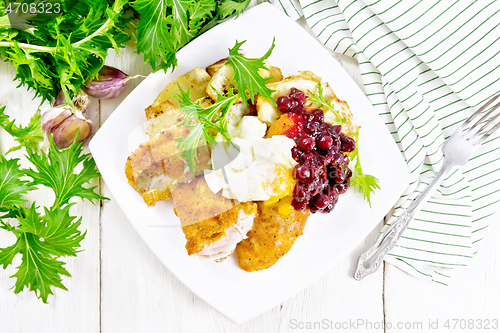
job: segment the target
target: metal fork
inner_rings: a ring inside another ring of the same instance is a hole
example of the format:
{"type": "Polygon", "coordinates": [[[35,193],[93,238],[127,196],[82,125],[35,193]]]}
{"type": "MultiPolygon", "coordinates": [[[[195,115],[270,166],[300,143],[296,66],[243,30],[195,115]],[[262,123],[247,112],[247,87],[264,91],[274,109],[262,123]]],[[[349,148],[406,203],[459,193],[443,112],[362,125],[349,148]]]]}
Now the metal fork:
{"type": "Polygon", "coordinates": [[[382,231],[373,246],[359,257],[356,270],[353,277],[357,280],[361,280],[366,276],[375,272],[379,267],[384,257],[396,244],[414,216],[428,200],[443,178],[450,172],[453,167],[465,165],[479,146],[500,127],[500,112],[494,113],[499,107],[499,102],[483,115],[482,113],[500,96],[500,94],[493,97],[461,125],[445,143],[442,148],[444,156],[443,166],[430,184],[425,189],[393,223],[382,231]],[[472,126],[468,127],[474,121],[472,126]]]}

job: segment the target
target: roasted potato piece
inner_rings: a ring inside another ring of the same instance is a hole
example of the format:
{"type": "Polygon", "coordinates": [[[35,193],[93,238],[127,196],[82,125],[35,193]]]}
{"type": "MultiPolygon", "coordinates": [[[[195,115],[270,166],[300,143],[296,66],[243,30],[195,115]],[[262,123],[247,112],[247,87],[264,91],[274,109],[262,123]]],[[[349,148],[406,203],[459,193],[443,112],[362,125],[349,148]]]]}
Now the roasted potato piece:
{"type": "Polygon", "coordinates": [[[228,61],[226,60],[228,59],[224,58],[206,67],[206,70],[208,74],[212,77],[213,77],[218,70],[228,61]]]}
{"type": "Polygon", "coordinates": [[[153,104],[149,106],[145,109],[146,119],[150,120],[163,114],[178,114],[180,113],[179,108],[173,104],[169,101],[164,101],[162,102],[157,104],[153,104]]]}
{"type": "MultiPolygon", "coordinates": [[[[230,90],[236,87],[236,83],[233,78],[234,78],[234,71],[231,65],[222,64],[212,77],[206,88],[206,92],[214,102],[217,100],[217,93],[224,95],[230,90]]],[[[263,69],[259,69],[259,73],[262,77],[266,78],[270,76],[272,72],[268,69],[271,67],[267,59],[264,62],[267,70],[263,69]]],[[[216,67],[216,63],[212,65],[214,70],[218,65],[216,67]]]]}
{"type": "MultiPolygon", "coordinates": [[[[178,108],[168,101],[165,101],[155,107],[151,106],[146,109],[146,113],[148,120],[145,124],[145,132],[151,140],[160,130],[169,127],[173,125],[178,125],[184,118],[183,112],[178,108]]],[[[202,106],[208,106],[212,104],[212,102],[209,96],[207,96],[195,101],[202,106]]]]}
{"type": "Polygon", "coordinates": [[[168,101],[165,101],[156,106],[151,105],[145,110],[146,112],[147,121],[145,124],[145,132],[147,136],[151,139],[161,130],[165,128],[169,127],[182,121],[184,117],[183,113],[174,105],[168,101]]]}
{"type": "Polygon", "coordinates": [[[268,59],[265,59],[264,61],[264,65],[266,68],[267,69],[262,69],[262,68],[258,71],[261,77],[266,78],[267,78],[271,76],[271,67],[270,63],[268,59]]]}
{"type": "Polygon", "coordinates": [[[217,100],[217,93],[224,95],[236,86],[236,82],[233,80],[234,76],[234,71],[232,66],[228,65],[224,65],[220,67],[220,68],[211,79],[206,87],[206,92],[214,102],[217,100]]]}
{"type": "MultiPolygon", "coordinates": [[[[321,78],[309,71],[299,71],[297,74],[286,77],[284,80],[271,84],[270,83],[270,88],[276,91],[271,95],[275,98],[288,94],[291,88],[296,88],[303,91],[307,94],[308,91],[316,92],[317,85],[322,81],[321,78]]],[[[322,83],[324,99],[329,100],[335,95],[332,89],[327,83],[322,83]]]]}
{"type": "MultiPolygon", "coordinates": [[[[255,104],[258,118],[263,122],[269,127],[280,117],[282,113],[279,110],[271,101],[265,98],[258,94],[255,104]]],[[[280,97],[282,96],[277,96],[280,97]]]]}
{"type": "Polygon", "coordinates": [[[179,109],[179,104],[177,100],[174,95],[174,93],[179,93],[178,84],[186,91],[190,89],[191,100],[195,101],[208,95],[205,91],[207,85],[211,78],[209,74],[205,70],[201,68],[195,68],[173,81],[168,84],[165,88],[158,96],[152,105],[154,107],[159,106],[163,101],[168,101],[179,109]]]}
{"type": "Polygon", "coordinates": [[[199,103],[200,106],[204,106],[205,107],[209,106],[213,103],[210,97],[208,96],[206,96],[204,97],[197,100],[196,99],[196,103],[199,103]]]}
{"type": "Polygon", "coordinates": [[[268,76],[272,77],[266,82],[269,83],[278,82],[284,79],[281,71],[280,68],[274,66],[270,66],[270,75],[268,76]]]}
{"type": "Polygon", "coordinates": [[[317,106],[324,111],[324,121],[333,125],[342,125],[342,131],[344,134],[352,137],[356,131],[356,127],[353,123],[353,115],[351,111],[347,102],[339,99],[335,95],[334,97],[326,102],[331,102],[334,107],[339,113],[341,117],[346,119],[346,122],[341,122],[336,115],[332,110],[326,107],[322,106],[317,106]]]}

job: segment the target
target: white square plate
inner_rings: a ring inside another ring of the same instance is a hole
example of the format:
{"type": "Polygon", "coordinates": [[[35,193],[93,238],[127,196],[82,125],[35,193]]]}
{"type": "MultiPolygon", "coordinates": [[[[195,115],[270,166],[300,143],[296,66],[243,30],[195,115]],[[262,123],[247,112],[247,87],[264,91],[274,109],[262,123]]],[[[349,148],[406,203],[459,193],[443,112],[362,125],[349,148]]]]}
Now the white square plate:
{"type": "Polygon", "coordinates": [[[229,20],[210,30],[187,45],[177,53],[178,66],[173,73],[157,72],[148,76],[140,85],[133,90],[102,126],[90,143],[90,149],[104,180],[123,211],[142,238],[171,272],[198,296],[235,322],[241,323],[252,318],[284,301],[317,279],[329,270],[366,237],[388,212],[408,185],[410,174],[399,150],[388,131],[363,93],[351,78],[324,47],[298,25],[269,4],[262,4],[248,10],[236,20],[229,20]],[[301,70],[309,70],[320,76],[329,83],[339,98],[347,101],[355,117],[355,123],[362,126],[360,137],[360,152],[364,171],[379,178],[381,188],[373,195],[371,208],[361,195],[350,190],[342,196],[333,212],[329,214],[315,214],[308,221],[303,234],[288,253],[272,267],[263,271],[249,273],[240,269],[234,254],[222,263],[202,262],[197,258],[188,256],[184,247],[185,239],[178,220],[172,210],[172,203],[160,202],[152,208],[147,208],[140,195],[130,187],[124,173],[125,160],[139,144],[147,139],[143,126],[145,119],[144,109],[154,101],[157,96],[170,81],[196,67],[204,67],[228,55],[228,49],[234,46],[236,40],[248,40],[242,47],[242,52],[263,55],[271,45],[274,36],[276,46],[270,58],[271,64],[280,67],[285,76],[301,70]]]}

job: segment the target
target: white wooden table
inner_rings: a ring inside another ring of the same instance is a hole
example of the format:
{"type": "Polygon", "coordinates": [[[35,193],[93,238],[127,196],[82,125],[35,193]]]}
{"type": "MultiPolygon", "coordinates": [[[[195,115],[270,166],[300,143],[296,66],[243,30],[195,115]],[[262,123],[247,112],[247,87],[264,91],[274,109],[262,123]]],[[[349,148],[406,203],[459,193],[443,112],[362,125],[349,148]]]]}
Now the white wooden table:
{"type": "MultiPolygon", "coordinates": [[[[481,242],[480,250],[470,266],[458,273],[449,288],[417,280],[389,264],[361,282],[354,281],[352,275],[357,258],[375,239],[382,224],[368,236],[364,243],[357,245],[354,251],[327,274],[298,294],[267,312],[243,324],[235,324],[198,298],[168,271],[153,254],[134,230],[113,199],[105,183],[100,183],[101,194],[112,199],[98,204],[79,203],[73,212],[83,215],[82,227],[88,231],[82,245],[85,250],[76,257],[67,259],[67,269],[74,277],[62,279],[69,292],[57,289],[54,296],[49,297],[49,304],[44,304],[31,292],[26,291],[16,296],[10,289],[14,284],[12,267],[0,271],[0,333],[18,333],[37,332],[41,333],[148,332],[295,332],[303,331],[382,332],[478,332],[483,330],[473,329],[446,329],[444,325],[448,319],[471,320],[500,319],[500,218],[490,226],[488,237],[481,242]],[[317,329],[306,329],[318,321],[322,326],[317,329]]],[[[15,70],[4,63],[0,63],[0,105],[7,105],[7,113],[25,125],[40,102],[22,88],[15,89],[17,82],[12,82],[15,70]]],[[[128,46],[120,57],[113,53],[107,58],[107,64],[117,67],[130,74],[150,74],[150,67],[143,64],[142,56],[133,53],[133,49],[128,46]]],[[[91,108],[95,128],[103,123],[125,97],[141,80],[132,80],[119,97],[110,101],[93,100],[91,108]]],[[[359,82],[359,72],[356,62],[350,58],[338,56],[349,74],[359,82]]],[[[12,245],[13,237],[0,229],[0,247],[12,245]]],[[[3,154],[12,142],[4,132],[0,132],[3,154]]],[[[35,193],[30,197],[42,203],[44,199],[40,193],[35,193]]],[[[495,332],[500,328],[484,331],[495,332]]]]}

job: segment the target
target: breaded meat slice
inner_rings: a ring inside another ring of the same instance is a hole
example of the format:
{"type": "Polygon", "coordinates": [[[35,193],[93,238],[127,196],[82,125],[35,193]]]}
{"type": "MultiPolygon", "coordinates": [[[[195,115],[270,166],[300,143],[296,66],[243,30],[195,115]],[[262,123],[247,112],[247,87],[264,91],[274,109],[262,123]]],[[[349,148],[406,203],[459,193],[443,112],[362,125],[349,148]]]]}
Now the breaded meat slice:
{"type": "Polygon", "coordinates": [[[297,239],[302,233],[309,215],[309,210],[299,211],[294,211],[286,217],[282,217],[275,208],[265,207],[259,202],[259,212],[254,221],[254,225],[247,235],[248,238],[240,242],[236,249],[240,268],[248,272],[256,271],[266,269],[272,266],[283,256],[288,252],[297,239]]]}
{"type": "Polygon", "coordinates": [[[153,206],[157,201],[170,198],[170,193],[169,186],[176,182],[186,182],[192,180],[195,176],[203,174],[203,170],[210,167],[210,155],[208,149],[204,146],[199,146],[197,149],[198,162],[197,162],[194,176],[190,171],[177,148],[178,142],[174,139],[184,137],[190,133],[190,129],[184,126],[174,125],[161,130],[150,140],[141,144],[129,157],[126,162],[125,171],[129,184],[142,195],[144,200],[148,206],[153,206]]]}
{"type": "Polygon", "coordinates": [[[250,202],[236,204],[231,200],[222,196],[221,192],[214,194],[210,189],[205,181],[204,177],[198,177],[193,182],[179,184],[171,188],[175,212],[181,221],[181,225],[187,241],[186,248],[189,255],[196,255],[206,259],[221,261],[230,255],[234,250],[239,242],[244,239],[252,226],[254,218],[257,212],[257,204],[250,202]]]}

